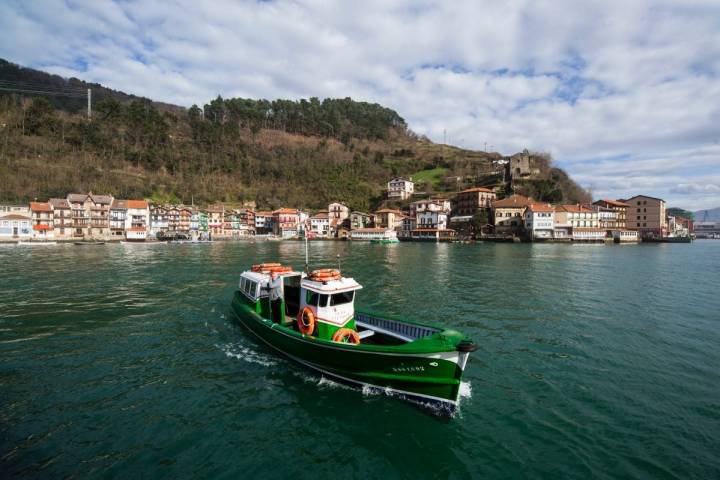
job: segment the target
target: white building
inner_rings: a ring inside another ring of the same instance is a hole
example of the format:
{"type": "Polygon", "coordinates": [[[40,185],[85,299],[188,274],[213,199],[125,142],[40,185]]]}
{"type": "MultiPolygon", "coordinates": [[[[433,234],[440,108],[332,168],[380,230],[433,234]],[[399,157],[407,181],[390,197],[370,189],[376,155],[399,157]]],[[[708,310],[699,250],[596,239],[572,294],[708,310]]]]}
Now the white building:
{"type": "Polygon", "coordinates": [[[200,219],[199,210],[193,207],[191,211],[190,222],[190,232],[194,234],[194,236],[198,236],[196,235],[199,229],[200,223],[200,219]]]}
{"type": "Polygon", "coordinates": [[[639,241],[639,236],[637,230],[618,229],[614,229],[610,231],[615,243],[623,243],[627,242],[634,243],[639,241]]]}
{"type": "Polygon", "coordinates": [[[158,205],[156,205],[151,208],[150,215],[150,235],[155,237],[159,233],[167,231],[169,228],[169,220],[168,213],[167,209],[158,205]]]}
{"type": "Polygon", "coordinates": [[[548,204],[540,204],[534,203],[527,207],[525,214],[525,228],[527,233],[531,239],[546,239],[553,238],[554,234],[554,208],[548,204]]]}
{"type": "Polygon", "coordinates": [[[350,238],[353,240],[372,240],[395,239],[397,238],[397,233],[394,229],[382,228],[361,228],[350,231],[350,238]]]}
{"type": "Polygon", "coordinates": [[[126,204],[125,229],[126,239],[132,241],[144,241],[147,237],[150,224],[150,211],[148,202],[144,200],[127,200],[126,204]]]}
{"type": "Polygon", "coordinates": [[[442,198],[434,198],[436,199],[421,200],[410,204],[410,215],[416,218],[416,228],[429,228],[441,230],[447,229],[448,218],[451,211],[451,204],[450,200],[442,198]]]}
{"type": "Polygon", "coordinates": [[[330,220],[328,212],[320,212],[310,218],[310,230],[315,236],[322,237],[328,237],[330,234],[330,220]]]}
{"type": "Polygon", "coordinates": [[[416,228],[428,228],[440,230],[444,230],[447,229],[448,213],[436,210],[425,210],[425,211],[417,213],[416,218],[416,228]]]}
{"type": "Polygon", "coordinates": [[[387,191],[388,189],[388,199],[396,199],[405,200],[409,198],[413,195],[414,191],[414,183],[410,180],[405,179],[400,177],[397,177],[388,182],[387,191]]]}
{"type": "Polygon", "coordinates": [[[12,241],[30,239],[32,236],[32,219],[29,213],[17,213],[23,210],[14,210],[10,212],[6,211],[0,211],[0,241],[12,241]]]}
{"type": "Polygon", "coordinates": [[[428,199],[412,202],[409,206],[409,210],[410,216],[416,217],[418,213],[429,211],[443,212],[449,214],[451,210],[451,203],[449,199],[441,198],[435,198],[433,199],[428,199]]]}

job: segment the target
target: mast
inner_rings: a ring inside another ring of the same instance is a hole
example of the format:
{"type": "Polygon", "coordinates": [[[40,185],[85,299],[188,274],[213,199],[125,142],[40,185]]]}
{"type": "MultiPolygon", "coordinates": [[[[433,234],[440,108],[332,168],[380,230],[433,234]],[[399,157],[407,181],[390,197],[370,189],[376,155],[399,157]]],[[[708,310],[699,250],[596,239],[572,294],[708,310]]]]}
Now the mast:
{"type": "Polygon", "coordinates": [[[309,274],[309,259],[308,244],[308,240],[307,233],[306,231],[304,239],[305,243],[305,268],[306,274],[309,274]]]}

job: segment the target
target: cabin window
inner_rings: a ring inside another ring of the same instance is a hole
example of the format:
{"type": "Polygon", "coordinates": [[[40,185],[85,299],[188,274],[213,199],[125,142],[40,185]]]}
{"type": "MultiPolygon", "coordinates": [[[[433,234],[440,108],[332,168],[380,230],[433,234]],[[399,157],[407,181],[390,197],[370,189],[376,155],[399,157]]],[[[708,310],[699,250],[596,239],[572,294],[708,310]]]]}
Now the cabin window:
{"type": "Polygon", "coordinates": [[[306,304],[308,305],[317,306],[319,295],[318,293],[307,290],[306,293],[306,304]]]}
{"type": "Polygon", "coordinates": [[[328,300],[329,295],[323,294],[320,295],[319,305],[320,307],[324,307],[327,306],[328,300]]]}
{"type": "Polygon", "coordinates": [[[354,291],[347,292],[343,292],[330,295],[330,306],[335,306],[350,303],[353,301],[354,291]]]}

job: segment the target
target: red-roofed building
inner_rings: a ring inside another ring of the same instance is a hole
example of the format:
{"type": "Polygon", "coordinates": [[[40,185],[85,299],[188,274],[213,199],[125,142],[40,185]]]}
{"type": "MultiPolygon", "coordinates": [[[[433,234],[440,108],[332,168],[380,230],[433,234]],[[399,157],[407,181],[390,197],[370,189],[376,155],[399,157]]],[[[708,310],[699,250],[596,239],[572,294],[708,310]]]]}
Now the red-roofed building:
{"type": "Polygon", "coordinates": [[[297,209],[285,208],[281,208],[272,212],[273,216],[273,226],[275,235],[286,238],[294,237],[298,235],[299,230],[300,214],[297,209]]]}
{"type": "Polygon", "coordinates": [[[53,212],[52,205],[48,202],[30,202],[30,207],[32,222],[33,236],[34,238],[45,239],[54,238],[54,233],[53,212]]]}
{"type": "Polygon", "coordinates": [[[125,220],[125,238],[129,241],[145,241],[150,229],[150,207],[147,201],[143,200],[126,200],[126,206],[127,208],[125,220]]]}
{"type": "Polygon", "coordinates": [[[489,210],[492,206],[492,202],[496,200],[496,195],[492,190],[482,187],[475,187],[460,192],[457,194],[456,205],[454,211],[454,215],[463,216],[471,216],[476,214],[478,210],[483,209],[489,210]]]}
{"type": "Polygon", "coordinates": [[[48,203],[52,206],[53,212],[54,239],[72,239],[74,231],[73,228],[73,222],[71,206],[67,199],[63,198],[51,198],[48,203]]]}
{"type": "Polygon", "coordinates": [[[526,208],[534,202],[531,198],[518,195],[512,195],[512,196],[492,202],[494,228],[496,234],[518,234],[524,229],[524,219],[526,208]]]}
{"type": "Polygon", "coordinates": [[[630,205],[626,203],[616,200],[602,199],[592,203],[598,212],[599,227],[609,231],[618,229],[622,230],[627,228],[627,212],[630,205]]]}
{"type": "Polygon", "coordinates": [[[378,227],[382,228],[397,229],[402,227],[402,220],[404,216],[400,210],[385,208],[375,211],[376,220],[375,222],[378,227]]]}
{"type": "Polygon", "coordinates": [[[225,236],[224,228],[225,218],[225,206],[220,202],[219,204],[210,205],[206,209],[209,233],[214,237],[221,237],[225,236]]]}

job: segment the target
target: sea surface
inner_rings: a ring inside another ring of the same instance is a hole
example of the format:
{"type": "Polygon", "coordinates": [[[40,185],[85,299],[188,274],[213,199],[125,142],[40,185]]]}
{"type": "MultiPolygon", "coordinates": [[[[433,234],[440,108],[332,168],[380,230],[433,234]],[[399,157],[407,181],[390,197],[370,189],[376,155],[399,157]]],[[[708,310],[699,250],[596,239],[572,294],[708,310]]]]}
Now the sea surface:
{"type": "Polygon", "coordinates": [[[304,262],[302,242],[245,242],[192,245],[0,246],[0,478],[575,478],[720,479],[720,241],[706,240],[691,244],[599,245],[505,244],[416,244],[380,245],[345,242],[311,242],[311,266],[336,266],[363,284],[357,303],[381,312],[439,323],[465,331],[481,346],[468,363],[460,411],[453,419],[443,419],[402,401],[340,386],[279,356],[254,340],[232,317],[228,307],[240,272],[254,262],[278,260],[301,268],[304,262]]]}

